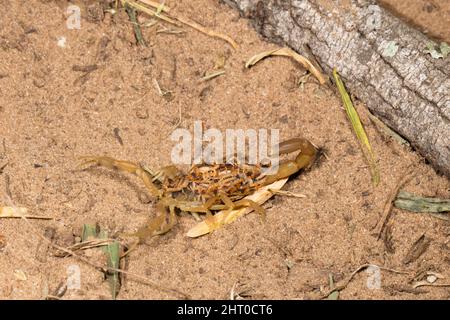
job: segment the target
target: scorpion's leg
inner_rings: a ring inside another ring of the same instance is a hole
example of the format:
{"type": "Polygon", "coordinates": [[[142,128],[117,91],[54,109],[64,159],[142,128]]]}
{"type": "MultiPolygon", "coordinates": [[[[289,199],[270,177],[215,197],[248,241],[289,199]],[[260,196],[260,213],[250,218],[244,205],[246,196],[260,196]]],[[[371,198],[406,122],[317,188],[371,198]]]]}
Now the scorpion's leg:
{"type": "Polygon", "coordinates": [[[281,179],[286,178],[297,172],[302,169],[310,167],[313,163],[315,159],[317,154],[317,150],[308,140],[301,138],[294,138],[283,142],[279,144],[279,153],[281,154],[290,153],[299,150],[299,152],[295,159],[285,162],[279,164],[278,170],[276,174],[270,175],[265,176],[261,183],[263,186],[268,185],[272,183],[281,179]]]}
{"type": "Polygon", "coordinates": [[[212,217],[212,214],[210,210],[214,205],[215,203],[219,198],[218,196],[214,196],[206,201],[206,202],[202,204],[198,202],[182,202],[177,205],[178,208],[183,211],[190,212],[201,213],[205,213],[208,217],[212,217]]]}
{"type": "Polygon", "coordinates": [[[264,210],[259,204],[252,200],[244,198],[233,203],[237,206],[235,207],[249,207],[253,209],[256,213],[260,214],[264,222],[265,218],[265,212],[264,210]]]}
{"type": "Polygon", "coordinates": [[[255,210],[258,214],[260,214],[264,221],[265,217],[265,212],[263,208],[257,203],[249,199],[241,199],[237,201],[233,202],[225,193],[219,193],[220,198],[224,204],[223,206],[214,206],[210,209],[226,209],[225,215],[227,215],[233,210],[237,209],[241,207],[250,207],[255,210]]]}
{"type": "MultiPolygon", "coordinates": [[[[181,210],[186,212],[197,213],[205,213],[206,215],[205,222],[209,224],[214,224],[213,214],[212,216],[211,210],[220,210],[228,208],[228,206],[220,204],[216,204],[217,201],[223,199],[222,197],[216,195],[207,200],[205,203],[203,203],[196,201],[180,201],[176,206],[181,210]]],[[[232,206],[231,199],[230,201],[232,206]]]]}
{"type": "Polygon", "coordinates": [[[153,183],[150,174],[139,165],[132,162],[121,160],[117,160],[110,157],[104,156],[89,156],[81,158],[82,162],[81,165],[94,164],[107,168],[112,169],[116,169],[127,172],[132,173],[138,176],[143,182],[152,196],[158,197],[162,195],[162,191],[157,188],[153,183]]]}
{"type": "Polygon", "coordinates": [[[231,211],[234,206],[232,201],[224,194],[220,194],[212,197],[200,206],[196,203],[186,203],[182,206],[178,206],[181,210],[185,211],[194,212],[202,212],[206,214],[205,222],[209,225],[211,229],[215,229],[215,225],[216,223],[210,210],[218,210],[227,209],[231,211]],[[222,200],[226,205],[217,204],[215,203],[219,200],[222,200]]]}
{"type": "Polygon", "coordinates": [[[176,178],[178,176],[182,174],[182,171],[175,166],[171,165],[161,168],[153,174],[152,173],[149,169],[145,168],[144,169],[149,172],[154,176],[152,181],[157,180],[163,182],[165,178],[171,179],[172,180],[176,178]]]}
{"type": "Polygon", "coordinates": [[[249,207],[253,209],[256,213],[260,214],[263,220],[265,220],[265,212],[263,208],[257,203],[249,199],[241,199],[232,203],[231,199],[227,197],[229,196],[223,195],[224,197],[229,199],[223,203],[230,203],[231,207],[227,210],[226,214],[227,214],[233,210],[242,207],[249,207]]]}
{"type": "Polygon", "coordinates": [[[143,227],[138,229],[137,233],[126,234],[130,236],[135,236],[139,238],[139,242],[142,243],[146,238],[151,237],[157,235],[161,235],[166,233],[172,229],[176,222],[175,205],[170,201],[163,201],[167,199],[164,199],[156,204],[157,217],[151,220],[147,225],[143,227]],[[167,207],[169,210],[169,214],[167,214],[167,207]]]}

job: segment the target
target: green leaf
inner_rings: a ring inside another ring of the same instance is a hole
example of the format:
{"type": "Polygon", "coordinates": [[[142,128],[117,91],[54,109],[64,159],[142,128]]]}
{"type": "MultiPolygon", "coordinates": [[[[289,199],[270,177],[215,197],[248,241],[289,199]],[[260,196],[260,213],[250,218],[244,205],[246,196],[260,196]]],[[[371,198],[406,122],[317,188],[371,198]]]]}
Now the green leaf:
{"type": "MultiPolygon", "coordinates": [[[[107,254],[108,260],[108,268],[119,269],[120,253],[120,243],[116,241],[103,248],[107,254]]],[[[113,299],[115,299],[120,289],[120,279],[118,271],[112,271],[107,273],[106,277],[110,287],[111,294],[113,299]]]]}
{"type": "Polygon", "coordinates": [[[81,238],[82,240],[82,242],[89,240],[91,238],[97,238],[97,229],[95,225],[84,224],[83,226],[81,238]]]}
{"type": "Polygon", "coordinates": [[[329,300],[338,300],[340,292],[338,291],[334,291],[326,298],[329,300]]]}
{"type": "MultiPolygon", "coordinates": [[[[327,299],[330,300],[338,300],[340,292],[337,290],[335,290],[328,295],[327,299]]],[[[335,287],[333,276],[330,272],[329,277],[329,283],[330,289],[334,289],[335,287]]]]}
{"type": "Polygon", "coordinates": [[[395,206],[402,209],[414,212],[439,213],[450,212],[450,199],[445,199],[422,197],[403,191],[400,191],[394,203],[395,206]]]}
{"type": "Polygon", "coordinates": [[[377,186],[380,180],[380,176],[379,172],[371,146],[363,126],[361,122],[358,114],[354,106],[336,69],[334,69],[333,74],[336,84],[341,95],[345,110],[354,130],[357,137],[359,141],[364,155],[369,164],[373,184],[377,186]]]}
{"type": "MultiPolygon", "coordinates": [[[[101,247],[102,251],[106,254],[107,260],[107,264],[108,268],[118,269],[120,265],[120,244],[118,241],[114,241],[114,242],[107,245],[101,247]]],[[[87,241],[93,238],[102,239],[108,239],[108,234],[104,229],[97,230],[97,226],[93,225],[85,224],[84,223],[82,233],[82,242],[87,241]]],[[[113,299],[116,299],[118,293],[120,289],[120,282],[119,273],[116,271],[111,271],[106,273],[106,279],[109,283],[111,294],[113,299]]]]}

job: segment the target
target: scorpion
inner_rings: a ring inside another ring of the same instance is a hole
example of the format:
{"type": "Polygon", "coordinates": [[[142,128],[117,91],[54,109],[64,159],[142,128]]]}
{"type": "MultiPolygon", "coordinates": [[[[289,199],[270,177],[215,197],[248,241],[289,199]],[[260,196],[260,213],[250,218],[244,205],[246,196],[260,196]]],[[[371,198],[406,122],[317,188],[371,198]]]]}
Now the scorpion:
{"type": "Polygon", "coordinates": [[[282,161],[274,174],[262,174],[262,168],[260,164],[255,165],[232,163],[210,164],[194,164],[187,173],[172,165],[164,167],[154,173],[143,165],[123,160],[119,160],[106,156],[89,156],[81,157],[81,166],[94,165],[130,173],[136,175],[144,184],[150,195],[156,198],[156,206],[157,216],[146,225],[140,228],[134,233],[127,235],[138,237],[140,242],[151,236],[164,234],[173,228],[177,220],[176,211],[188,212],[196,216],[200,213],[206,214],[206,222],[210,221],[213,213],[222,210],[229,211],[248,206],[264,218],[264,209],[254,201],[244,198],[261,188],[282,179],[287,178],[303,169],[310,168],[317,157],[318,149],[310,142],[303,138],[292,138],[279,144],[279,154],[285,154],[298,151],[297,157],[293,160],[282,161]]]}

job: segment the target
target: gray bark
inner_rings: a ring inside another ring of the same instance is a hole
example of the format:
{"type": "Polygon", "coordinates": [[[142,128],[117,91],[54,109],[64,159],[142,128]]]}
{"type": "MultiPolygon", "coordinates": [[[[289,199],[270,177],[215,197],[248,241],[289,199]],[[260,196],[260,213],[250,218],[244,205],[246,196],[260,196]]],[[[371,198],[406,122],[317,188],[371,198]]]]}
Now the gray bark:
{"type": "Polygon", "coordinates": [[[370,0],[352,0],[350,6],[337,12],[318,5],[326,0],[223,0],[240,10],[242,15],[251,19],[256,29],[268,39],[281,45],[286,45],[307,56],[312,53],[326,73],[330,73],[335,66],[344,80],[349,91],[365,103],[371,111],[390,127],[405,138],[439,171],[450,177],[450,56],[444,59],[435,59],[425,52],[426,46],[431,40],[421,33],[370,0]]]}

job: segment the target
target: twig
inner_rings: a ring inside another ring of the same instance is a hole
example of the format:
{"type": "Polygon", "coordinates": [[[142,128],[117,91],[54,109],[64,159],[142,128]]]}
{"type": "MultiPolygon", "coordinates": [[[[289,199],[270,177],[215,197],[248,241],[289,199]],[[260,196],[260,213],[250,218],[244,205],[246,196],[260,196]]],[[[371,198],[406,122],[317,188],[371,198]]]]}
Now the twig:
{"type": "Polygon", "coordinates": [[[292,191],[280,190],[275,190],[269,189],[269,191],[276,195],[286,196],[298,198],[306,198],[307,196],[303,194],[291,192],[292,191]]]}
{"type": "Polygon", "coordinates": [[[9,163],[8,161],[4,163],[4,164],[0,166],[0,174],[2,174],[4,169],[9,163]]]}
{"type": "Polygon", "coordinates": [[[163,28],[156,30],[156,34],[163,34],[161,33],[169,34],[173,34],[175,35],[180,34],[184,34],[185,32],[185,30],[179,29],[175,29],[167,28],[163,27],[163,28]]]}
{"type": "Polygon", "coordinates": [[[375,230],[375,234],[377,235],[377,239],[379,239],[383,230],[383,229],[387,222],[390,216],[391,211],[393,206],[393,202],[397,196],[398,193],[401,187],[406,183],[412,178],[413,170],[411,170],[405,175],[401,178],[391,193],[385,204],[382,217],[381,218],[377,224],[377,226],[375,230]]]}
{"type": "Polygon", "coordinates": [[[170,8],[163,3],[159,3],[155,1],[149,0],[138,0],[144,3],[161,11],[162,12],[169,12],[170,10],[170,8]]]}
{"type": "Polygon", "coordinates": [[[9,207],[1,207],[0,205],[0,218],[22,218],[22,216],[24,216],[28,219],[35,219],[50,220],[54,218],[46,216],[29,215],[25,214],[28,212],[27,208],[21,207],[23,208],[9,207]],[[17,210],[21,210],[19,214],[17,210]]]}
{"type": "Polygon", "coordinates": [[[200,79],[199,82],[204,82],[210,80],[219,76],[225,74],[225,70],[220,70],[213,72],[209,74],[208,74],[200,79]]]}
{"type": "Polygon", "coordinates": [[[116,127],[116,128],[113,129],[113,132],[116,139],[122,147],[123,145],[123,141],[120,135],[120,129],[116,127]]]}
{"type": "Polygon", "coordinates": [[[402,262],[405,264],[408,264],[418,259],[428,248],[431,242],[431,239],[430,239],[423,234],[413,243],[413,244],[411,248],[410,248],[402,262]]]}
{"type": "MultiPolygon", "coordinates": [[[[106,246],[117,240],[113,239],[93,239],[95,240],[84,241],[80,243],[77,243],[73,245],[68,247],[67,249],[74,251],[72,252],[78,251],[85,250],[93,248],[106,246]]],[[[54,254],[60,257],[67,257],[71,256],[69,254],[65,252],[65,253],[60,255],[54,254]]]]}
{"type": "Polygon", "coordinates": [[[316,77],[320,84],[326,84],[327,79],[308,59],[291,49],[287,47],[282,47],[284,48],[279,48],[263,52],[253,56],[246,62],[245,67],[249,68],[254,65],[261,60],[267,57],[272,56],[282,56],[291,57],[299,63],[304,67],[316,77]]]}
{"type": "Polygon", "coordinates": [[[155,79],[153,79],[153,81],[154,85],[157,90],[158,94],[163,97],[169,96],[173,93],[169,90],[163,89],[159,84],[159,82],[155,79]]]}
{"type": "Polygon", "coordinates": [[[408,272],[400,271],[384,267],[380,267],[372,264],[363,264],[356,269],[351,273],[347,279],[343,280],[333,288],[330,289],[325,293],[321,296],[321,299],[327,298],[332,292],[336,291],[340,291],[346,288],[348,284],[349,284],[356,274],[357,274],[361,271],[371,266],[373,266],[383,270],[399,274],[408,274],[408,272]]]}
{"type": "Polygon", "coordinates": [[[136,10],[132,7],[126,4],[125,5],[125,9],[129,17],[131,22],[132,22],[135,35],[137,42],[142,46],[147,46],[142,34],[141,28],[137,20],[136,15],[136,10]]]}
{"type": "Polygon", "coordinates": [[[438,287],[450,287],[450,283],[439,284],[433,283],[435,284],[431,283],[419,283],[415,285],[414,284],[414,288],[423,287],[421,286],[438,287]]]}
{"type": "Polygon", "coordinates": [[[238,44],[230,37],[227,35],[223,34],[210,30],[209,30],[197,23],[186,18],[180,17],[174,17],[175,19],[188,26],[207,35],[212,37],[219,38],[228,42],[234,49],[238,49],[238,44]]]}

